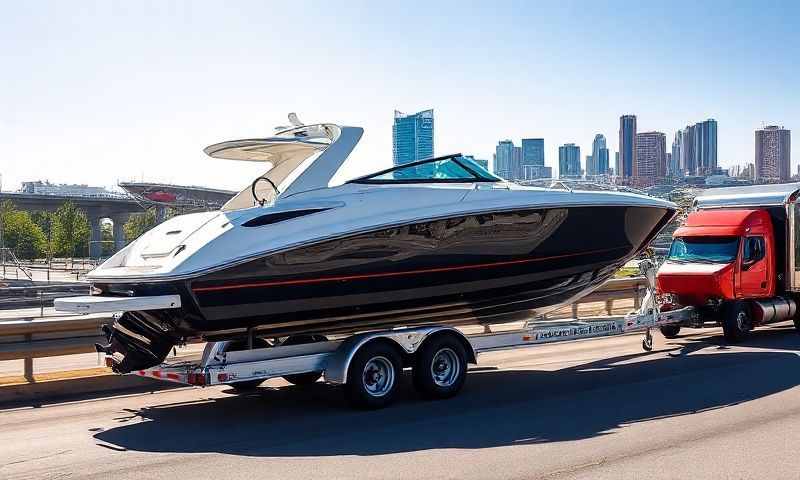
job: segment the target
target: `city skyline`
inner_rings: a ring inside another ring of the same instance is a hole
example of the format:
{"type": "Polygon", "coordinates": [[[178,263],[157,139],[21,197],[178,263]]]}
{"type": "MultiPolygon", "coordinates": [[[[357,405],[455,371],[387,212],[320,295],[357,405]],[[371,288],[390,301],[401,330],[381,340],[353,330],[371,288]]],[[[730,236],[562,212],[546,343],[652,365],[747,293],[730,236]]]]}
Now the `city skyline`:
{"type": "Polygon", "coordinates": [[[408,4],[383,6],[347,2],[255,5],[227,8],[209,3],[99,4],[73,6],[57,2],[11,3],[6,10],[7,26],[0,33],[0,45],[5,61],[4,89],[0,89],[3,189],[17,189],[22,181],[43,180],[106,186],[134,178],[166,183],[204,185],[240,191],[263,172],[263,165],[208,159],[201,149],[219,141],[268,135],[294,111],[307,123],[330,122],[365,127],[365,136],[337,179],[343,180],[392,166],[391,113],[396,107],[410,113],[432,107],[436,110],[436,153],[463,152],[490,159],[498,138],[544,138],[546,164],[557,170],[558,146],[573,142],[589,153],[595,133],[606,136],[611,161],[618,147],[619,115],[635,113],[641,131],[662,131],[672,138],[675,128],[709,117],[720,121],[718,163],[723,168],[754,162],[754,129],[775,124],[791,129],[800,109],[800,96],[794,88],[800,69],[787,53],[800,49],[800,36],[792,22],[800,13],[797,2],[749,3],[689,2],[653,5],[616,1],[610,5],[568,2],[553,4],[466,4],[454,2],[426,3],[424,23],[408,4]],[[573,36],[575,24],[603,24],[612,33],[587,41],[573,36]],[[311,63],[286,45],[298,38],[321,49],[311,63]],[[265,30],[253,18],[282,18],[265,30]],[[520,61],[535,44],[538,54],[530,61],[520,61]],[[401,43],[386,31],[407,31],[401,43]],[[484,32],[475,36],[463,36],[464,29],[484,32]],[[701,45],[703,55],[686,55],[701,45]],[[691,7],[691,17],[680,14],[691,7]]]}

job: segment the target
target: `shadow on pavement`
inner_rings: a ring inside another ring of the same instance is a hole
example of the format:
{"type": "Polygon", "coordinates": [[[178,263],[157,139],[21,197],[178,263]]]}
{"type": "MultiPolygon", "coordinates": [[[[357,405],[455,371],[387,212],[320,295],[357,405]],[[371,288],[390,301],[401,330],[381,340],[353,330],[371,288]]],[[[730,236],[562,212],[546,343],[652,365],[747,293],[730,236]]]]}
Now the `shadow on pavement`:
{"type": "Polygon", "coordinates": [[[448,401],[428,402],[420,400],[412,391],[408,377],[403,379],[402,394],[395,405],[380,411],[349,411],[338,388],[319,383],[308,387],[264,388],[250,395],[225,397],[198,403],[168,404],[129,412],[116,420],[118,425],[93,436],[109,448],[151,452],[210,453],[256,456],[288,456],[375,455],[443,448],[484,448],[531,443],[567,441],[613,434],[613,429],[644,420],[690,414],[746,402],[790,389],[800,383],[800,355],[783,350],[796,350],[799,336],[767,329],[752,336],[743,346],[756,346],[779,351],[725,351],[724,344],[691,339],[682,347],[695,354],[670,356],[637,354],[605,359],[555,371],[518,370],[472,371],[461,395],[448,401]]]}

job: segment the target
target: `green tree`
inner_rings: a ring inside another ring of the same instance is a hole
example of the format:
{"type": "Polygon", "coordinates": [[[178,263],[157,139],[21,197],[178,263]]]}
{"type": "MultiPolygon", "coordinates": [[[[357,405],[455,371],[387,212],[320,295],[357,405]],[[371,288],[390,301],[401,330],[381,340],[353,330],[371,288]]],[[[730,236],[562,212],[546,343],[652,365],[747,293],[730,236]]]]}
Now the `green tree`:
{"type": "Polygon", "coordinates": [[[77,208],[72,202],[65,202],[57,211],[53,213],[53,236],[54,250],[57,255],[72,257],[88,254],[88,244],[90,233],[89,223],[85,213],[77,208]]]}
{"type": "Polygon", "coordinates": [[[41,229],[31,218],[30,214],[26,212],[17,210],[10,201],[5,201],[0,207],[0,228],[2,228],[2,236],[3,246],[12,250],[18,258],[33,259],[40,256],[45,246],[45,238],[41,229]]]}
{"type": "Polygon", "coordinates": [[[124,225],[125,236],[128,242],[131,242],[156,225],[156,215],[155,208],[150,208],[144,212],[132,214],[129,219],[124,225]]]}
{"type": "Polygon", "coordinates": [[[45,240],[42,253],[48,257],[49,260],[55,253],[55,247],[53,231],[54,219],[54,215],[50,212],[38,211],[30,213],[32,220],[36,223],[43,232],[45,240]]]}
{"type": "Polygon", "coordinates": [[[107,257],[111,256],[114,252],[114,248],[113,227],[111,223],[105,222],[101,224],[102,256],[107,257]]]}

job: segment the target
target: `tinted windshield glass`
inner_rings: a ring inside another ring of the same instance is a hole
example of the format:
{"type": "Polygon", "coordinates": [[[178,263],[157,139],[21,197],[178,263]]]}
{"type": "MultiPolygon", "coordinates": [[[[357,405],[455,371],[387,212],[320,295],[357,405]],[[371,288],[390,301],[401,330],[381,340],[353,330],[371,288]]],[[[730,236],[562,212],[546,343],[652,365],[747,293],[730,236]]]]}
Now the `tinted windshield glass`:
{"type": "Polygon", "coordinates": [[[451,159],[444,160],[402,167],[389,172],[371,177],[371,179],[378,180],[405,179],[463,179],[471,181],[475,176],[451,159]]]}
{"type": "Polygon", "coordinates": [[[490,174],[479,165],[460,156],[454,156],[445,158],[425,160],[399,166],[350,181],[356,183],[385,183],[460,182],[500,181],[500,179],[490,174]]]}
{"type": "Polygon", "coordinates": [[[668,259],[680,261],[701,261],[716,263],[730,263],[737,257],[739,242],[739,237],[681,237],[674,240],[670,249],[668,259]]]}

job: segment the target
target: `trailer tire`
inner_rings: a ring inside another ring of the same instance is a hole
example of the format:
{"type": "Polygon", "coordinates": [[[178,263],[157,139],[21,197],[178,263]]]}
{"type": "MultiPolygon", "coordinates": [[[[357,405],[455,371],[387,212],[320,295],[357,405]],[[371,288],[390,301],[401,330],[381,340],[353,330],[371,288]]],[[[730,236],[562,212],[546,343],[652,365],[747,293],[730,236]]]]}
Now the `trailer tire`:
{"type": "Polygon", "coordinates": [[[424,397],[428,399],[442,399],[454,397],[461,389],[465,381],[467,369],[467,357],[465,349],[461,341],[452,335],[442,334],[429,339],[421,347],[417,353],[415,365],[412,372],[413,383],[416,390],[424,397]]]}
{"type": "MultiPolygon", "coordinates": [[[[314,383],[322,376],[322,372],[309,372],[303,373],[282,376],[285,381],[297,386],[309,385],[314,383]]],[[[329,340],[325,336],[316,334],[312,334],[308,335],[297,335],[291,336],[281,343],[282,346],[306,344],[320,342],[329,340]]]]}
{"type": "MultiPolygon", "coordinates": [[[[248,380],[237,382],[228,383],[227,385],[239,393],[245,393],[254,390],[266,380],[262,379],[255,379],[253,380],[248,380]]],[[[242,340],[238,340],[230,343],[226,349],[226,351],[239,351],[247,349],[247,341],[242,340]]],[[[253,348],[266,348],[270,346],[269,342],[261,338],[253,338],[253,348]]]]}
{"type": "Polygon", "coordinates": [[[358,408],[367,409],[378,409],[386,406],[394,400],[402,371],[402,359],[394,346],[386,341],[373,341],[361,347],[353,357],[348,367],[347,380],[344,386],[346,396],[350,404],[358,408]]]}
{"type": "Polygon", "coordinates": [[[731,343],[736,343],[744,339],[752,328],[752,316],[749,304],[744,301],[736,301],[727,305],[723,312],[722,326],[725,339],[731,343]]]}
{"type": "Polygon", "coordinates": [[[681,327],[680,325],[664,325],[659,328],[663,336],[668,339],[673,339],[678,337],[681,327]]]}

